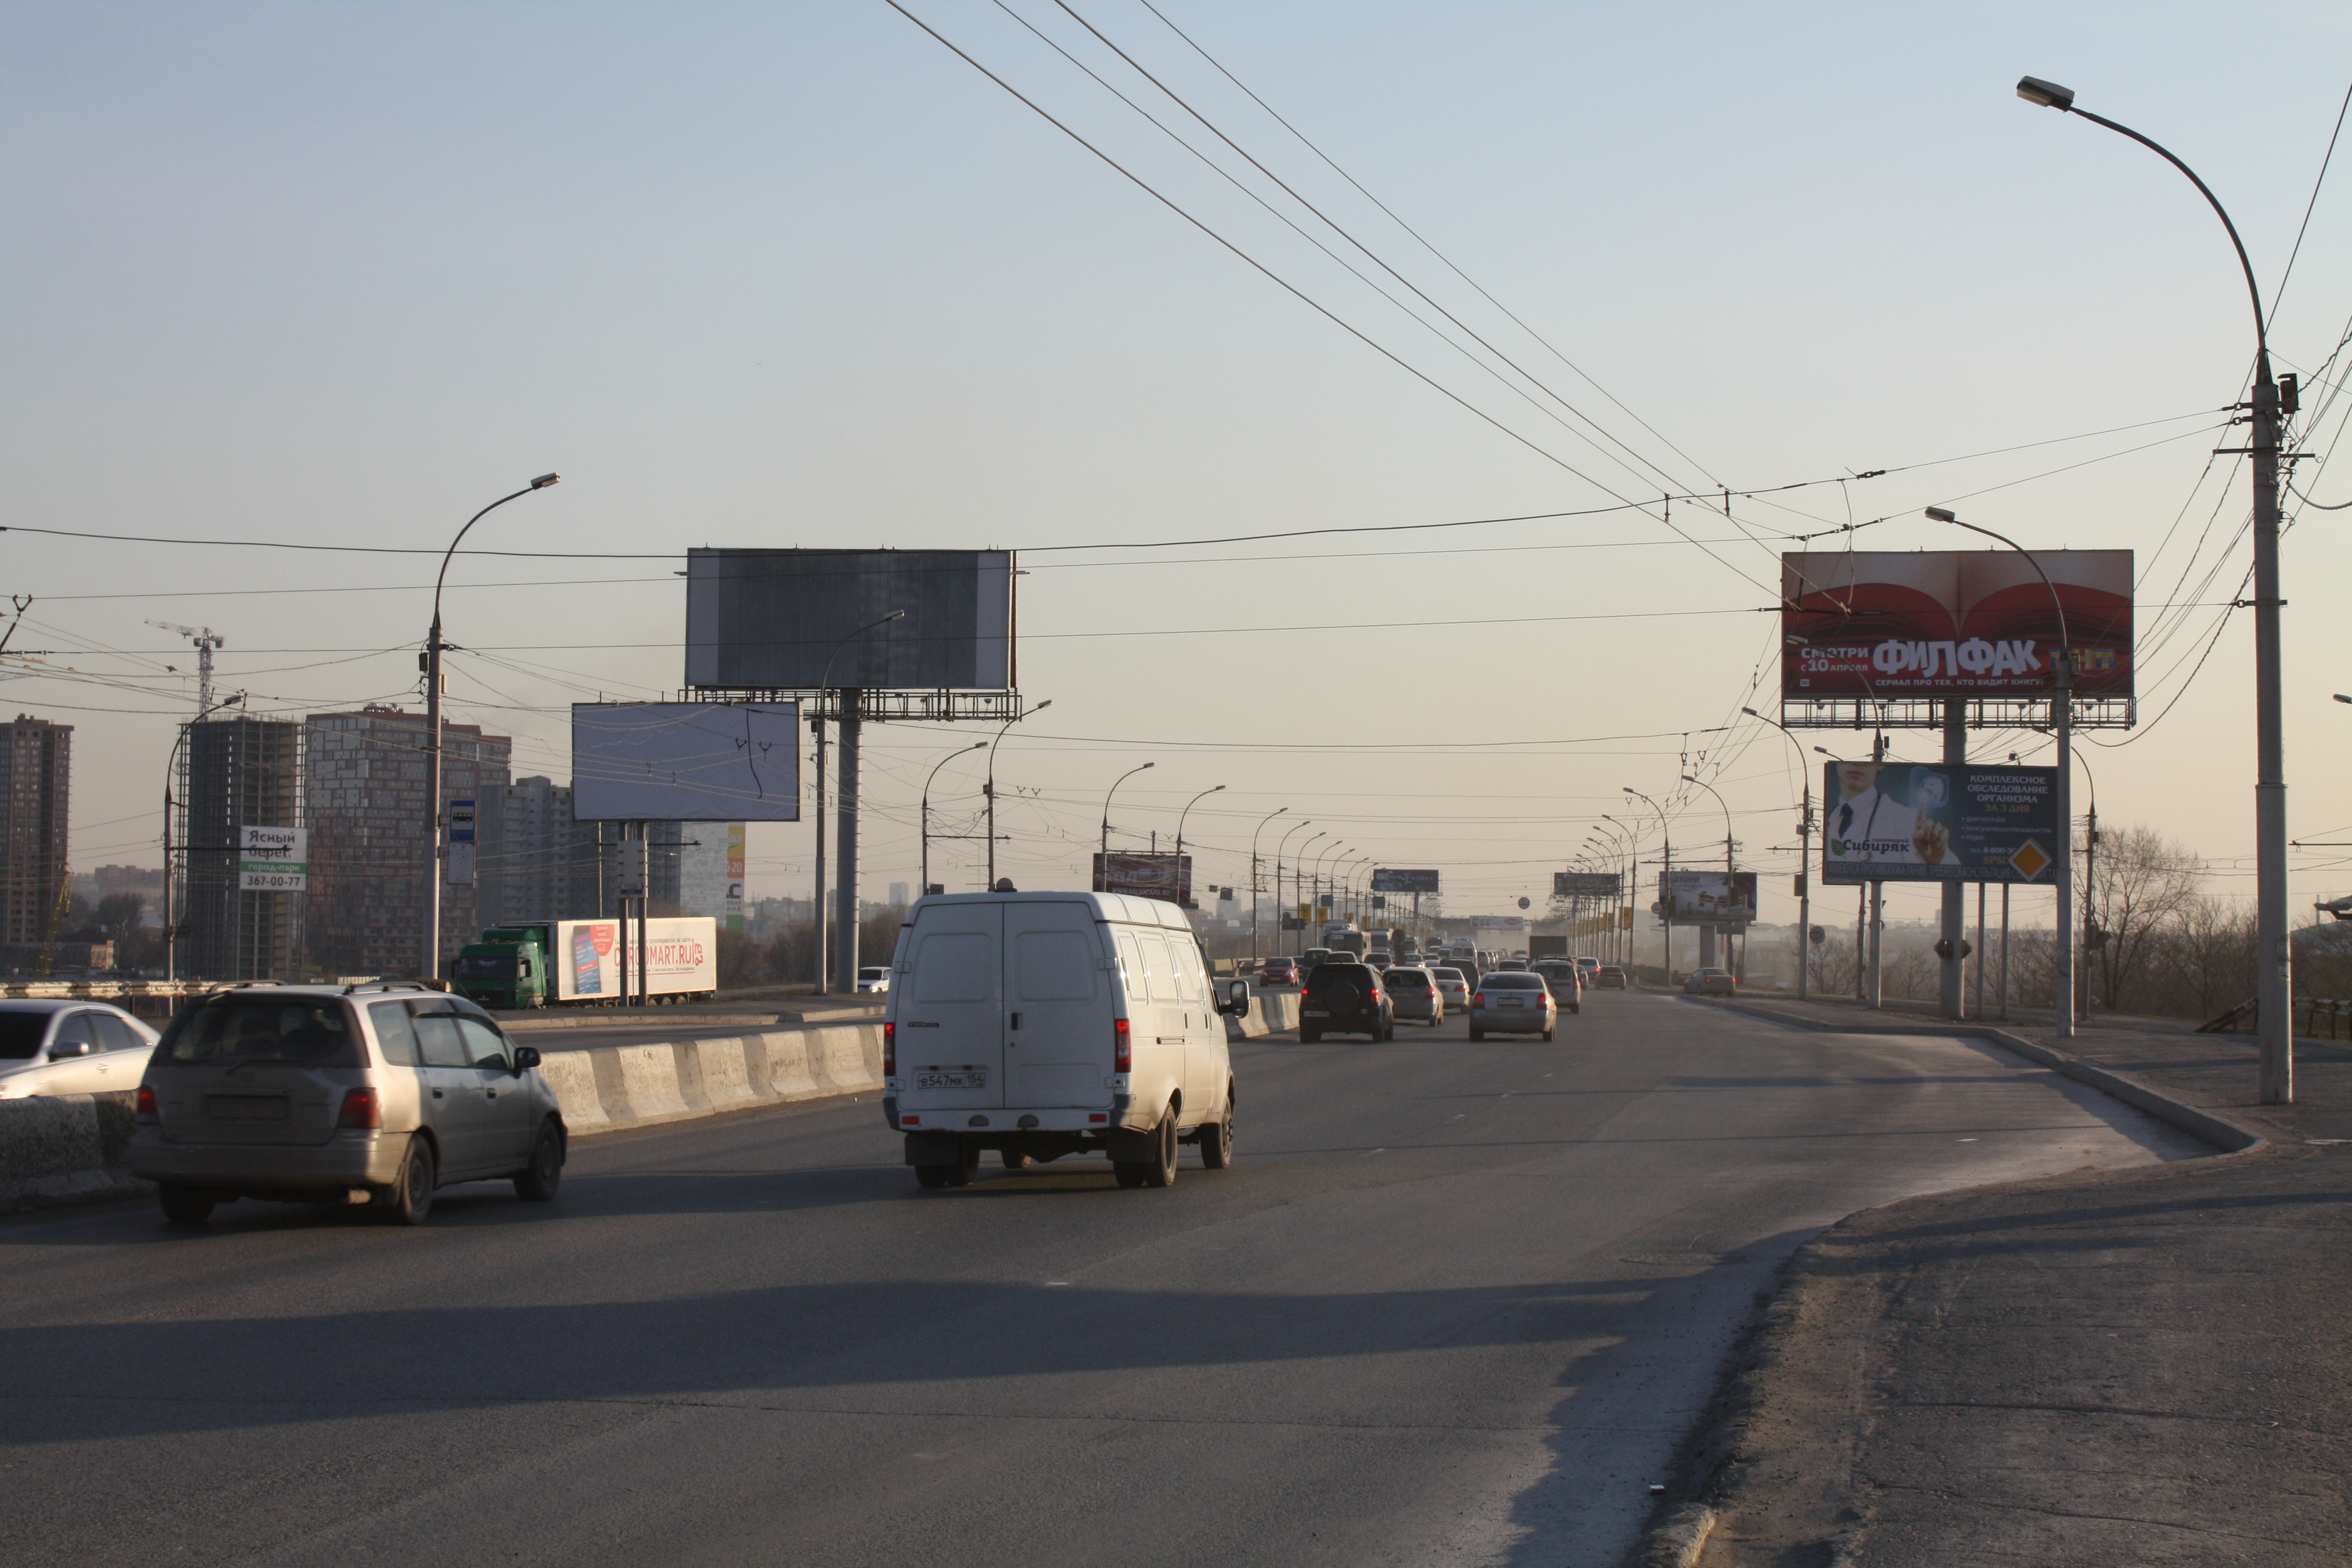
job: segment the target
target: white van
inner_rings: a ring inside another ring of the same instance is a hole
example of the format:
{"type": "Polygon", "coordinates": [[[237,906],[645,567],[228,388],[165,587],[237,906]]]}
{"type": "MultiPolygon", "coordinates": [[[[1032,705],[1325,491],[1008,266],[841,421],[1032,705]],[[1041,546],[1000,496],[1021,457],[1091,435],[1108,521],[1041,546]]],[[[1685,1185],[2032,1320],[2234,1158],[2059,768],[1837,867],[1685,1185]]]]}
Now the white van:
{"type": "Polygon", "coordinates": [[[1248,982],[1233,980],[1221,998],[1182,911],[1168,902],[1117,894],[1007,891],[919,898],[898,937],[885,1025],[886,1118],[905,1138],[905,1157],[924,1187],[965,1186],[975,1177],[982,1151],[998,1150],[1009,1170],[1076,1153],[1108,1153],[1122,1187],[1172,1184],[1180,1142],[1198,1143],[1205,1167],[1222,1170],[1233,1160],[1234,1094],[1223,1016],[1247,1011],[1248,982]]]}

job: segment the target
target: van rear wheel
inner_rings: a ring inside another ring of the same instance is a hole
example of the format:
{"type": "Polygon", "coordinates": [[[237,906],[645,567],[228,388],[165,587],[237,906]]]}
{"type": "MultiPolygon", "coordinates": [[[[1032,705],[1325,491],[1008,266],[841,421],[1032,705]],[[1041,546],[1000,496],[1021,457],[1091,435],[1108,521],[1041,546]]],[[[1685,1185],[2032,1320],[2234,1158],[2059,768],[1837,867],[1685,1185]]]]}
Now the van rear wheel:
{"type": "Polygon", "coordinates": [[[960,1148],[956,1163],[945,1168],[950,1172],[948,1185],[961,1187],[971,1185],[977,1178],[982,1152],[977,1145],[967,1143],[960,1148]]]}
{"type": "Polygon", "coordinates": [[[1144,1165],[1144,1184],[1156,1188],[1171,1188],[1175,1183],[1178,1164],[1179,1131],[1173,1110],[1164,1113],[1156,1134],[1157,1157],[1144,1165]]]}
{"type": "Polygon", "coordinates": [[[1203,1167],[1213,1170],[1228,1169],[1233,1165],[1234,1155],[1235,1116],[1233,1087],[1229,1083],[1225,1096],[1223,1110],[1214,1121],[1203,1124],[1200,1130],[1198,1139],[1203,1167]]]}
{"type": "Polygon", "coordinates": [[[953,1168],[946,1165],[933,1164],[924,1164],[914,1167],[916,1176],[919,1185],[927,1189],[940,1189],[949,1185],[953,1168]]]}
{"type": "Polygon", "coordinates": [[[1009,1171],[1023,1171],[1032,1168],[1035,1162],[1031,1155],[1009,1149],[1001,1152],[1003,1167],[1009,1171]]]}

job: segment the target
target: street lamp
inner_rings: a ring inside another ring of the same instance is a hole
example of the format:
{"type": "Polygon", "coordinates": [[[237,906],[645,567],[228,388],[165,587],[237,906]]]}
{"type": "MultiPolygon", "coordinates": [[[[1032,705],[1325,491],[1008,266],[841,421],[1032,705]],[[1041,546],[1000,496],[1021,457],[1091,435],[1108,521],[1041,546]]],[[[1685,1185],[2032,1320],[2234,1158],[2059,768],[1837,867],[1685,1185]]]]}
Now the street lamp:
{"type": "MultiPolygon", "coordinates": [[[[1265,826],[1276,817],[1286,813],[1289,808],[1286,806],[1271,813],[1258,824],[1253,834],[1251,859],[1252,916],[1252,958],[1254,963],[1260,959],[1260,915],[1259,907],[1260,878],[1259,837],[1265,826]]],[[[1276,900],[1279,906],[1279,890],[1277,875],[1276,900]]]]}
{"type": "Polygon", "coordinates": [[[1007,720],[989,746],[988,768],[984,792],[986,797],[988,848],[987,853],[988,891],[998,891],[995,862],[996,844],[995,805],[997,795],[993,781],[993,766],[996,749],[1012,724],[1025,717],[1053,706],[1049,700],[1024,712],[1016,712],[1007,720]]]}
{"type": "Polygon", "coordinates": [[[1798,1000],[1808,1000],[1811,928],[1810,917],[1810,834],[1812,824],[1809,765],[1803,762],[1803,746],[1781,721],[1766,718],[1752,708],[1743,708],[1742,712],[1773,726],[1797,751],[1797,759],[1803,795],[1800,826],[1801,863],[1798,882],[1801,915],[1797,959],[1798,972],[1798,1000]]]}
{"type": "MultiPolygon", "coordinates": [[[[1730,890],[1729,885],[1734,874],[1732,816],[1724,799],[1715,788],[1692,775],[1682,775],[1682,781],[1704,789],[1716,798],[1726,817],[1726,848],[1727,896],[1730,890]]],[[[1729,967],[1729,954],[1730,933],[1727,931],[1724,934],[1726,967],[1729,967]]]]}
{"type": "MultiPolygon", "coordinates": [[[[1312,825],[1312,819],[1301,819],[1290,826],[1278,837],[1276,859],[1276,863],[1274,891],[1278,910],[1282,907],[1282,858],[1288,838],[1294,834],[1312,825]]],[[[1297,861],[1293,861],[1294,891],[1296,890],[1297,861]]],[[[1307,944],[1302,942],[1300,945],[1302,949],[1307,944]]]]}
{"type": "Polygon", "coordinates": [[[427,832],[425,836],[425,904],[421,975],[428,980],[439,977],[440,950],[442,832],[445,814],[441,798],[443,770],[442,720],[441,716],[443,632],[441,600],[448,564],[462,539],[488,512],[520,497],[556,484],[561,475],[550,473],[536,478],[522,489],[502,497],[478,511],[457,533],[444,557],[436,581],[431,624],[425,652],[426,681],[426,774],[425,797],[427,814],[427,832]]]}
{"type": "Polygon", "coordinates": [[[1663,851],[1663,873],[1661,880],[1660,914],[1664,935],[1664,968],[1668,984],[1673,984],[1675,972],[1673,939],[1670,827],[1664,812],[1655,801],[1629,786],[1621,786],[1622,793],[1644,803],[1658,816],[1661,826],[1663,851]]]}
{"type": "MultiPolygon", "coordinates": [[[[2054,1035],[2063,1039],[2075,1033],[2071,796],[2073,646],[2063,601],[2035,555],[2004,535],[1960,519],[1948,508],[1930,507],[1924,510],[1928,518],[1994,539],[2025,558],[2043,582],[2059,623],[2060,647],[2053,660],[2055,687],[2052,700],[2052,717],[2060,760],[2053,803],[2058,820],[2056,922],[2060,935],[2056,946],[2054,987],[2057,993],[2054,1035]]],[[[1964,910],[1959,883],[1945,884],[1942,970],[1947,1016],[1958,1016],[1964,910]]],[[[1964,741],[1957,749],[1948,735],[1946,762],[1966,762],[1964,741]]]]}
{"type": "MultiPolygon", "coordinates": [[[[172,863],[173,792],[181,748],[185,744],[193,724],[204,722],[211,714],[229,706],[242,706],[247,694],[240,691],[202,709],[192,724],[182,726],[168,761],[163,815],[163,930],[166,947],[166,983],[175,980],[176,929],[173,905],[172,863]]],[[[188,847],[184,841],[182,847],[184,856],[188,847]]]]}
{"type": "Polygon", "coordinates": [[[932,885],[929,878],[928,857],[929,828],[928,802],[929,788],[937,773],[946,762],[974,750],[982,749],[987,742],[975,741],[970,746],[959,748],[942,757],[927,776],[921,798],[921,813],[920,816],[922,894],[928,896],[932,892],[932,885]]]}
{"type": "Polygon", "coordinates": [[[1117,777],[1106,795],[1101,830],[1100,849],[1104,855],[1108,855],[1108,812],[1112,797],[1119,784],[1137,773],[1153,768],[1157,763],[1148,762],[1117,777]]]}
{"type": "Polygon", "coordinates": [[[2292,1045],[2292,959],[2288,922],[2287,850],[2282,704],[2278,474],[2282,397],[2270,370],[2265,318],[2258,284],[2234,225],[2212,191],[2185,163],[2154,141],[2121,124],[2076,107],[2073,89],[2027,76],[2016,85],[2021,99],[2079,116],[2138,142],[2164,158],[2189,180],[2220,217],[2237,254],[2252,303],[2257,349],[2251,398],[2252,430],[2247,453],[2252,465],[2255,681],[2258,762],[2256,830],[2258,933],[2256,1027],[2260,1043],[2259,1097],[2263,1103],[2284,1104],[2294,1102],[2292,1045]]]}
{"type": "MultiPolygon", "coordinates": [[[[1227,786],[1221,784],[1202,792],[1188,802],[1180,815],[1176,841],[1174,870],[1179,877],[1183,876],[1183,862],[1182,852],[1184,823],[1192,807],[1209,794],[1223,792],[1227,786]]],[[[1189,895],[1190,884],[1188,877],[1179,887],[1180,895],[1189,895]]],[[[1180,896],[1179,907],[1186,907],[1184,898],[1180,896]]]]}

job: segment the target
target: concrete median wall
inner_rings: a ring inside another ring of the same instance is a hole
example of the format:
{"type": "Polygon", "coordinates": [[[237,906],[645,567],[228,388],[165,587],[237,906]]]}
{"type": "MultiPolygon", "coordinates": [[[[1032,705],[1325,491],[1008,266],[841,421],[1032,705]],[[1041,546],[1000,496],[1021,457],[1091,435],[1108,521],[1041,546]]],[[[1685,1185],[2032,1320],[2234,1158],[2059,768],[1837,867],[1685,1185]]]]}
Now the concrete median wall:
{"type": "Polygon", "coordinates": [[[1291,993],[1254,994],[1248,1014],[1241,1016],[1226,1016],[1228,1042],[1260,1037],[1294,1028],[1298,1023],[1298,997],[1291,993]]]}
{"type": "Polygon", "coordinates": [[[877,1023],[759,1033],[725,1038],[553,1052],[542,1058],[539,1070],[557,1094],[568,1127],[582,1133],[683,1120],[767,1105],[882,1089],[882,1026],[877,1023]]]}
{"type": "Polygon", "coordinates": [[[134,1093],[116,1093],[0,1100],[0,1214],[129,1195],[145,1188],[124,1168],[124,1156],[134,1122],[134,1093]]]}

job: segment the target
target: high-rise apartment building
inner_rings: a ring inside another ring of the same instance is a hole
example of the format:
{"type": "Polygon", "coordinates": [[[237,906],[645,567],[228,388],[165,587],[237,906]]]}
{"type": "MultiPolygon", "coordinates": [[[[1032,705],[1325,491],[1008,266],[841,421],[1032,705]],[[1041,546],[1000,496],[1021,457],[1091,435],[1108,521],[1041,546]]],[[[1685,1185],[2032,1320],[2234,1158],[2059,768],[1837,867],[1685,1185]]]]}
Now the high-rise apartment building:
{"type": "MultiPolygon", "coordinates": [[[[426,802],[425,716],[394,707],[372,706],[361,711],[310,715],[305,771],[310,865],[306,937],[311,961],[331,973],[415,974],[421,969],[426,873],[431,863],[433,818],[453,799],[477,802],[478,858],[497,859],[512,742],[473,726],[444,723],[442,802],[426,802]]],[[[445,884],[442,889],[439,950],[444,960],[477,934],[482,923],[477,884],[445,884]]]]}
{"type": "Polygon", "coordinates": [[[191,929],[178,947],[179,973],[184,978],[232,981],[295,978],[306,892],[289,890],[248,890],[239,887],[244,827],[299,827],[304,824],[303,725],[297,721],[236,716],[187,724],[181,756],[185,770],[175,792],[183,806],[176,828],[183,893],[176,916],[191,929]]]}
{"type": "Polygon", "coordinates": [[[0,724],[0,945],[37,944],[48,939],[68,869],[71,727],[21,714],[13,723],[0,724]]]}
{"type": "Polygon", "coordinates": [[[618,883],[618,831],[614,825],[573,821],[572,790],[543,777],[530,777],[506,787],[499,839],[479,856],[484,923],[589,919],[613,915],[618,883]]]}

